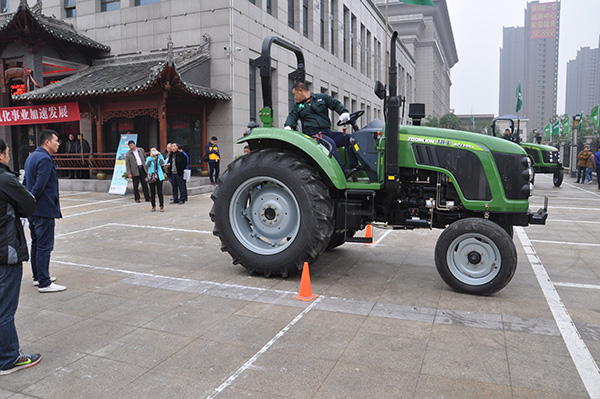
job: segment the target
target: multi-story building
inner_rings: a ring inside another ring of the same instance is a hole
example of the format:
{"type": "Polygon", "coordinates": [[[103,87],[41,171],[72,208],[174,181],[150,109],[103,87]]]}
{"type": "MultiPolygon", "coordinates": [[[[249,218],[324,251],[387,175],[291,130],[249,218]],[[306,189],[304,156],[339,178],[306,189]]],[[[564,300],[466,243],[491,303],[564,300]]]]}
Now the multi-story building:
{"type": "MultiPolygon", "coordinates": [[[[140,144],[146,149],[152,146],[163,148],[168,141],[178,141],[191,156],[191,164],[201,168],[203,148],[207,137],[218,136],[223,160],[227,163],[243,150],[235,144],[250,120],[255,120],[262,103],[259,74],[252,62],[260,56],[263,39],[268,36],[278,36],[302,49],[306,62],[306,80],[312,92],[327,93],[338,99],[351,111],[365,109],[364,123],[373,118],[383,119],[383,104],[373,93],[374,81],[385,79],[386,37],[392,37],[380,8],[371,0],[50,0],[39,1],[7,0],[5,17],[11,28],[0,27],[0,41],[9,45],[11,62],[31,69],[31,76],[43,87],[11,98],[11,104],[77,101],[83,117],[81,123],[62,128],[60,134],[67,134],[69,129],[81,129],[97,152],[114,152],[118,134],[132,129],[140,134],[140,144]],[[21,12],[33,15],[26,18],[38,22],[36,46],[30,47],[15,39],[14,30],[20,27],[13,14],[21,12]],[[73,37],[76,43],[89,41],[87,47],[70,45],[64,53],[48,48],[48,35],[59,41],[73,37]],[[54,72],[55,80],[46,79],[45,72],[54,72]],[[60,27],[61,36],[52,33],[55,26],[60,27]],[[132,81],[131,75],[150,78],[132,81]]],[[[457,59],[445,0],[435,0],[436,8],[396,4],[409,10],[413,26],[421,19],[426,29],[418,28],[419,36],[409,40],[405,33],[397,44],[400,93],[409,101],[431,103],[435,113],[447,113],[450,83],[449,69],[457,59]]],[[[275,126],[282,126],[293,101],[288,74],[296,68],[296,59],[292,53],[273,46],[273,103],[275,126]]],[[[19,135],[34,136],[30,133],[3,133],[21,146],[24,142],[19,135]]]]}
{"type": "Polygon", "coordinates": [[[558,58],[560,2],[541,3],[537,1],[528,2],[525,12],[525,28],[504,28],[503,45],[500,54],[500,82],[499,115],[515,114],[516,106],[516,88],[520,81],[523,100],[523,105],[518,115],[529,120],[531,127],[540,130],[546,125],[551,117],[556,114],[557,102],[558,58]]]}
{"type": "Polygon", "coordinates": [[[567,66],[567,72],[565,112],[571,116],[582,113],[589,114],[594,107],[600,104],[600,40],[599,47],[595,49],[591,49],[588,47],[581,48],[577,53],[576,59],[568,61],[567,66]]]}

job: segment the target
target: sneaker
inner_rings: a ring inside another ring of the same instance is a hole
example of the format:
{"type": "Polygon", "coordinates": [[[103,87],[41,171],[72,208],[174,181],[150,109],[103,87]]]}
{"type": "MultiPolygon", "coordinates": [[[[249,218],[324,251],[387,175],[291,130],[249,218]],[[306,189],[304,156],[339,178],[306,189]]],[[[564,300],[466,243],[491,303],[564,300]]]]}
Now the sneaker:
{"type": "Polygon", "coordinates": [[[594,182],[590,181],[589,180],[588,184],[592,184],[594,182]]]}
{"type": "Polygon", "coordinates": [[[49,286],[41,288],[38,288],[38,291],[42,293],[45,293],[58,292],[64,291],[68,288],[65,286],[60,285],[53,283],[52,282],[49,286]]]}
{"type": "Polygon", "coordinates": [[[41,355],[37,353],[35,354],[26,354],[20,351],[19,356],[16,360],[14,364],[7,369],[4,370],[0,370],[0,375],[7,375],[24,368],[29,368],[34,366],[41,361],[41,355]]]}
{"type": "MultiPolygon", "coordinates": [[[[39,286],[39,281],[35,280],[33,282],[33,286],[39,286]]],[[[50,278],[51,283],[55,281],[56,281],[57,278],[53,276],[51,277],[50,278]]]]}

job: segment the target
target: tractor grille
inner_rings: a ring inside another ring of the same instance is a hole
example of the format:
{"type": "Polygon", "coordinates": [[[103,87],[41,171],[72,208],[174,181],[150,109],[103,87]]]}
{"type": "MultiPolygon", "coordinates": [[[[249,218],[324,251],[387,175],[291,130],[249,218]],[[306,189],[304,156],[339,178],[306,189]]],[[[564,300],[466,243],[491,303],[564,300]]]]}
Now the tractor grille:
{"type": "Polygon", "coordinates": [[[504,188],[505,194],[508,199],[528,199],[528,194],[524,192],[520,189],[529,182],[523,177],[523,172],[528,168],[521,162],[524,156],[520,154],[512,154],[493,152],[493,156],[497,166],[501,179],[504,188]]]}
{"type": "Polygon", "coordinates": [[[484,169],[477,155],[467,150],[455,148],[438,147],[420,144],[413,144],[413,149],[416,161],[419,165],[427,165],[439,167],[447,170],[453,174],[456,180],[456,185],[462,192],[466,199],[473,200],[483,200],[488,201],[492,199],[491,191],[489,185],[484,169]]]}
{"type": "Polygon", "coordinates": [[[560,155],[558,151],[542,151],[542,156],[544,163],[556,163],[560,162],[560,155]]]}
{"type": "Polygon", "coordinates": [[[530,156],[535,164],[537,164],[541,163],[540,155],[538,150],[533,148],[525,148],[526,153],[530,156]]]}

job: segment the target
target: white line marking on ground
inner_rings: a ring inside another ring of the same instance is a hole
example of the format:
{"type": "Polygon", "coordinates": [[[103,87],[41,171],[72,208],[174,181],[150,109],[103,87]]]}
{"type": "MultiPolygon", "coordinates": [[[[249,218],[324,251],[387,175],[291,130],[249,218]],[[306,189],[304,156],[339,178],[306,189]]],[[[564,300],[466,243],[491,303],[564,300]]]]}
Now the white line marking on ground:
{"type": "Polygon", "coordinates": [[[59,238],[66,236],[80,233],[92,230],[103,228],[111,225],[109,224],[106,224],[102,225],[94,226],[92,227],[83,229],[66,233],[59,234],[54,237],[59,238]]]}
{"type": "Polygon", "coordinates": [[[556,289],[552,283],[549,276],[524,230],[522,226],[516,226],[515,231],[517,234],[544,295],[565,343],[587,391],[591,398],[600,398],[600,370],[593,358],[569,314],[556,289]]]}
{"type": "Polygon", "coordinates": [[[557,222],[564,223],[562,222],[571,223],[575,223],[579,224],[581,223],[586,224],[584,223],[591,224],[600,224],[600,221],[592,221],[582,220],[578,220],[572,219],[574,220],[568,220],[554,219],[549,218],[547,219],[547,223],[550,222],[557,222]]]}
{"type": "Polygon", "coordinates": [[[119,201],[123,201],[125,199],[118,198],[120,199],[104,200],[99,201],[84,203],[86,204],[73,205],[65,207],[61,207],[61,210],[68,209],[76,208],[81,207],[94,205],[113,202],[119,201]]]}
{"type": "MultiPolygon", "coordinates": [[[[548,207],[550,209],[574,210],[593,211],[600,211],[600,208],[588,207],[569,207],[557,206],[553,206],[549,204],[548,207]]],[[[540,204],[530,203],[530,206],[533,208],[539,207],[543,207],[543,204],[540,204]]]]}
{"type": "Polygon", "coordinates": [[[600,195],[594,192],[583,189],[585,188],[575,186],[575,185],[568,183],[563,183],[566,185],[572,188],[574,188],[578,190],[582,191],[586,193],[591,194],[595,196],[600,197],[600,195]]]}
{"type": "Polygon", "coordinates": [[[530,241],[532,242],[545,243],[555,244],[566,245],[581,246],[585,246],[600,247],[600,244],[591,243],[587,243],[569,242],[561,241],[541,240],[531,239],[530,241]]]}
{"type": "Polygon", "coordinates": [[[125,224],[115,223],[111,223],[107,225],[114,226],[134,228],[138,228],[155,229],[168,231],[183,232],[188,232],[204,234],[212,234],[212,231],[195,230],[187,229],[172,228],[159,226],[139,225],[125,224]]]}
{"type": "Polygon", "coordinates": [[[128,204],[124,205],[114,206],[110,208],[105,208],[89,211],[63,216],[63,218],[67,218],[85,215],[93,213],[101,212],[106,211],[111,211],[118,208],[125,207],[133,206],[138,205],[135,203],[133,204],[128,204]]]}
{"type": "Polygon", "coordinates": [[[552,283],[556,286],[575,288],[596,289],[600,290],[600,285],[583,284],[579,283],[558,282],[556,282],[552,283]]]}
{"type": "Polygon", "coordinates": [[[83,191],[85,192],[71,192],[63,194],[61,192],[60,197],[73,196],[83,194],[89,194],[93,192],[83,191]]]}
{"type": "Polygon", "coordinates": [[[394,230],[387,230],[379,239],[372,244],[373,247],[378,246],[379,246],[382,240],[394,230]]]}
{"type": "MultiPolygon", "coordinates": [[[[570,197],[564,197],[560,196],[562,197],[548,197],[550,201],[560,200],[560,201],[564,200],[573,201],[600,201],[600,198],[584,198],[578,197],[580,198],[570,197]]],[[[530,198],[534,198],[543,200],[545,196],[533,196],[530,198]]]]}
{"type": "Polygon", "coordinates": [[[210,395],[206,399],[212,399],[232,384],[236,380],[238,376],[254,364],[259,357],[263,354],[279,339],[292,327],[308,313],[321,300],[320,296],[303,311],[286,326],[274,337],[243,365],[237,370],[210,395]]]}

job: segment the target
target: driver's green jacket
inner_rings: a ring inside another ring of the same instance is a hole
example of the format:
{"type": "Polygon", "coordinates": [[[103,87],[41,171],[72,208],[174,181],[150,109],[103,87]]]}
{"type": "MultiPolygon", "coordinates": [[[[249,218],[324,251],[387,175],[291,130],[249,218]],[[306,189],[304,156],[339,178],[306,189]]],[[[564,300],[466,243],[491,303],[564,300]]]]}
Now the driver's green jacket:
{"type": "Polygon", "coordinates": [[[341,102],[326,94],[321,94],[317,93],[312,95],[304,101],[295,104],[292,110],[285,121],[285,126],[295,127],[298,120],[302,121],[302,129],[305,134],[315,133],[322,130],[331,129],[331,121],[328,115],[330,110],[333,110],[340,114],[348,111],[341,102]]]}

